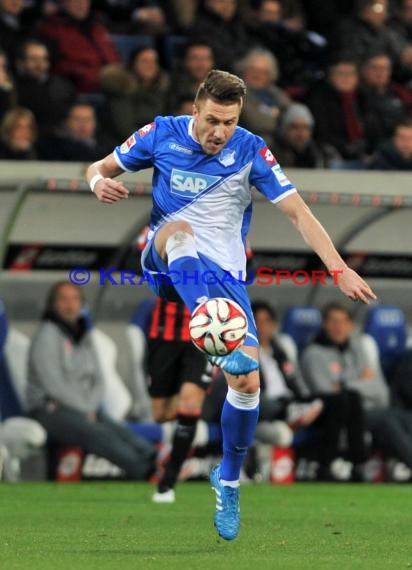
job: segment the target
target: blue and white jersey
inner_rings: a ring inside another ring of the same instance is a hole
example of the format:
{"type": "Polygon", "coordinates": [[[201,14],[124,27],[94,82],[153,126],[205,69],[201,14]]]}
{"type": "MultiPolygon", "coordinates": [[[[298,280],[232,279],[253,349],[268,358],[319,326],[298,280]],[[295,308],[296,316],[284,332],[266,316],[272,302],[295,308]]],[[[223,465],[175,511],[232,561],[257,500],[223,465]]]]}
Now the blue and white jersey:
{"type": "Polygon", "coordinates": [[[113,152],[120,169],[133,172],[150,167],[154,167],[153,182],[153,206],[149,239],[159,227],[170,221],[183,220],[191,224],[194,231],[197,250],[239,279],[239,272],[244,274],[246,263],[244,242],[250,226],[252,210],[252,199],[251,190],[253,186],[275,204],[296,191],[267,147],[263,139],[238,126],[232,137],[218,155],[207,155],[192,135],[193,119],[188,116],[174,117],[157,117],[155,121],[138,130],[113,152]]]}

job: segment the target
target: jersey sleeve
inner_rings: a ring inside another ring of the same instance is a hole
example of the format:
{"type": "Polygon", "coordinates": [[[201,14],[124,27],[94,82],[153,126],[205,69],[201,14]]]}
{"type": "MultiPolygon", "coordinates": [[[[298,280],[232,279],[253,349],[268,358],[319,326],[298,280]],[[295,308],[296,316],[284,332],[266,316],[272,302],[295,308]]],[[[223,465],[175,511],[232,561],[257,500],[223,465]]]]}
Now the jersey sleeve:
{"type": "Polygon", "coordinates": [[[249,182],[261,193],[269,199],[272,203],[276,203],[291,194],[296,192],[296,188],[290,181],[285,174],[272,153],[265,144],[263,139],[257,138],[257,150],[253,162],[249,178],[249,182]]]}
{"type": "Polygon", "coordinates": [[[153,166],[153,160],[156,136],[159,128],[159,122],[157,118],[155,121],[144,126],[135,132],[124,142],[115,148],[114,153],[114,157],[119,167],[128,172],[134,172],[153,166]]]}

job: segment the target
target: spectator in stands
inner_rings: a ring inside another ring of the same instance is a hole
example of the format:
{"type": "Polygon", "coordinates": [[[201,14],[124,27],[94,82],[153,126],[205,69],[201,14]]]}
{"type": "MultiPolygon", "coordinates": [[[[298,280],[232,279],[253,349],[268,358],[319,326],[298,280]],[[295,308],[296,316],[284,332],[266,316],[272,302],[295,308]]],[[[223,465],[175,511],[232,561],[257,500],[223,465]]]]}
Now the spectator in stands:
{"type": "Polygon", "coordinates": [[[309,32],[301,25],[293,25],[284,18],[283,11],[283,4],[278,0],[260,0],[257,4],[256,9],[249,21],[248,28],[250,33],[257,43],[262,45],[271,52],[278,59],[280,72],[279,84],[288,88],[295,87],[303,91],[303,87],[310,85],[322,70],[322,63],[325,58],[326,40],[313,32],[309,32]]]}
{"type": "Polygon", "coordinates": [[[21,44],[27,37],[30,28],[22,20],[22,13],[24,9],[24,0],[0,0],[0,47],[7,55],[11,67],[14,68],[14,64],[21,44]]]}
{"type": "MultiPolygon", "coordinates": [[[[348,459],[354,466],[354,477],[361,477],[362,465],[366,459],[366,451],[364,442],[365,420],[360,398],[355,392],[329,394],[323,390],[315,390],[310,396],[306,387],[299,379],[296,367],[286,354],[276,336],[278,325],[277,315],[271,306],[265,302],[252,302],[252,307],[257,327],[260,346],[260,368],[261,378],[260,421],[285,420],[294,429],[311,425],[320,430],[320,440],[316,449],[320,466],[318,474],[320,478],[333,478],[336,463],[342,462],[339,446],[342,431],[346,429],[348,437],[348,459]]],[[[264,427],[267,432],[269,426],[265,425],[257,429],[257,437],[264,427]]]]}
{"type": "Polygon", "coordinates": [[[400,4],[399,8],[396,12],[396,17],[391,23],[391,28],[397,31],[408,44],[412,44],[412,0],[400,0],[400,4]]]}
{"type": "Polygon", "coordinates": [[[286,167],[303,168],[329,168],[331,164],[341,161],[340,157],[333,147],[316,143],[313,138],[314,122],[313,116],[308,108],[301,104],[292,104],[285,112],[281,120],[273,147],[271,149],[279,163],[286,167]]]}
{"type": "Polygon", "coordinates": [[[107,107],[105,113],[101,115],[105,130],[113,144],[120,139],[124,139],[137,129],[152,121],[155,116],[164,113],[166,102],[166,96],[169,86],[169,77],[160,67],[157,51],[150,47],[141,47],[133,53],[129,70],[115,66],[110,66],[103,71],[100,82],[102,90],[107,99],[107,107]]]}
{"type": "Polygon", "coordinates": [[[370,164],[370,168],[376,170],[391,170],[408,171],[412,170],[412,119],[405,119],[396,126],[392,137],[390,141],[383,145],[381,149],[377,151],[370,164]]]}
{"type": "Polygon", "coordinates": [[[360,96],[362,112],[365,123],[365,131],[369,152],[376,150],[392,134],[396,124],[406,117],[406,106],[398,93],[405,91],[400,85],[393,87],[391,83],[391,76],[392,66],[390,58],[384,53],[380,52],[368,56],[362,64],[361,72],[360,96]]]}
{"type": "Polygon", "coordinates": [[[67,115],[69,109],[75,100],[76,93],[72,83],[62,77],[50,73],[50,65],[48,49],[45,44],[37,40],[29,40],[22,45],[17,62],[16,87],[19,105],[24,106],[32,111],[35,116],[41,134],[46,132],[62,122],[67,115]]]}
{"type": "Polygon", "coordinates": [[[153,471],[153,451],[150,445],[131,433],[123,426],[110,420],[101,409],[104,387],[97,357],[82,311],[83,299],[81,289],[69,282],[59,282],[51,288],[43,318],[43,322],[33,338],[29,359],[28,405],[31,416],[43,426],[54,443],[58,445],[81,447],[85,452],[95,454],[112,462],[125,471],[127,477],[131,479],[146,479],[153,471]]]}
{"type": "Polygon", "coordinates": [[[307,98],[307,104],[313,113],[315,121],[315,138],[319,144],[328,144],[335,149],[349,166],[360,166],[365,153],[364,123],[360,113],[360,103],[358,89],[358,71],[356,63],[348,56],[339,56],[337,60],[330,64],[328,71],[327,79],[313,88],[307,98]]]}
{"type": "Polygon", "coordinates": [[[199,86],[206,76],[209,71],[214,68],[215,62],[214,54],[210,45],[201,41],[194,40],[185,46],[184,52],[181,60],[177,61],[175,68],[172,72],[171,77],[171,86],[168,97],[168,108],[173,114],[178,105],[177,103],[183,96],[187,97],[190,93],[193,102],[199,86]]]}
{"type": "Polygon", "coordinates": [[[8,67],[8,60],[6,55],[4,51],[0,50],[0,121],[5,113],[9,110],[15,105],[16,101],[16,97],[14,83],[8,67]]]}
{"type": "Polygon", "coordinates": [[[168,24],[165,11],[161,5],[163,3],[153,0],[97,0],[93,5],[95,9],[101,10],[109,19],[108,26],[111,32],[119,34],[140,34],[155,35],[167,33],[168,28],[168,24]]]}
{"type": "Polygon", "coordinates": [[[57,161],[73,161],[88,162],[91,160],[95,160],[107,150],[106,146],[101,144],[97,137],[97,127],[96,114],[92,104],[78,102],[71,106],[63,125],[50,134],[42,138],[39,144],[39,150],[40,158],[44,160],[57,161]]]}
{"type": "Polygon", "coordinates": [[[38,131],[35,118],[32,112],[28,109],[21,107],[16,107],[5,114],[0,125],[0,159],[13,160],[33,160],[37,158],[36,144],[38,131]]]}
{"type": "Polygon", "coordinates": [[[58,74],[63,76],[72,81],[79,92],[92,92],[97,90],[99,74],[106,65],[120,62],[120,57],[115,48],[106,28],[91,11],[91,0],[61,0],[61,7],[58,13],[45,19],[39,30],[40,35],[50,44],[51,53],[55,56],[53,71],[58,74]]]}
{"type": "Polygon", "coordinates": [[[199,9],[201,1],[199,0],[170,0],[171,9],[177,30],[182,33],[187,33],[193,26],[195,22],[195,19],[199,9]]]}
{"type": "Polygon", "coordinates": [[[239,64],[239,72],[245,82],[247,89],[240,118],[240,124],[265,139],[267,145],[271,147],[274,141],[275,130],[281,113],[285,111],[292,102],[283,90],[275,85],[279,75],[277,60],[269,51],[257,48],[250,51],[239,64]]]}
{"type": "Polygon", "coordinates": [[[238,0],[205,0],[203,9],[196,20],[190,34],[193,39],[202,41],[212,46],[215,55],[217,68],[227,70],[231,70],[238,59],[245,55],[255,42],[251,39],[243,22],[242,22],[238,13],[238,0]]]}
{"type": "Polygon", "coordinates": [[[396,30],[392,29],[388,26],[389,8],[389,0],[358,0],[355,17],[344,22],[336,34],[336,39],[332,46],[341,51],[350,51],[360,64],[369,53],[379,51],[388,54],[394,66],[394,76],[402,81],[411,77],[412,61],[412,49],[396,30]]]}

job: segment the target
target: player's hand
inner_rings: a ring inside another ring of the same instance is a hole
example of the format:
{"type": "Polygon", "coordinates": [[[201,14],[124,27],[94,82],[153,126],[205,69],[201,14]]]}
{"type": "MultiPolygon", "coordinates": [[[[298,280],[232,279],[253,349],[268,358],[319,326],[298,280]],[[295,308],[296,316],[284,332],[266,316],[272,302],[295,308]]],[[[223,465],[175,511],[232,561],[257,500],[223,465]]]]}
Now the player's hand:
{"type": "Polygon", "coordinates": [[[128,198],[129,192],[122,182],[114,180],[110,178],[104,178],[103,180],[99,180],[94,187],[94,192],[97,197],[99,201],[109,204],[115,203],[120,200],[128,198]]]}
{"type": "Polygon", "coordinates": [[[368,305],[371,299],[376,301],[377,297],[365,280],[360,277],[356,272],[348,267],[344,267],[343,271],[338,277],[338,285],[342,292],[349,298],[354,301],[360,301],[368,305]]]}

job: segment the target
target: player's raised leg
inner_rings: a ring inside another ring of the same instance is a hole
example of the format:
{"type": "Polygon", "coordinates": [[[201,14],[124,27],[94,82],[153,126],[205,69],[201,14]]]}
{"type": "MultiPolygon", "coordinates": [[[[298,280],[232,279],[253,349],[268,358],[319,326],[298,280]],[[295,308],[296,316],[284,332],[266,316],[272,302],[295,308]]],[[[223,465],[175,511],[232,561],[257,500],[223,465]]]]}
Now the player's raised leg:
{"type": "MultiPolygon", "coordinates": [[[[202,272],[204,268],[197,251],[193,230],[189,223],[182,221],[168,222],[156,232],[154,245],[157,253],[167,264],[169,271],[177,272],[173,281],[173,285],[186,305],[192,313],[200,303],[207,301],[211,296],[208,287],[202,278],[202,272]]],[[[239,375],[258,369],[258,361],[250,357],[247,353],[238,350],[224,356],[210,358],[211,363],[222,368],[227,373],[239,375]]]]}
{"type": "Polygon", "coordinates": [[[169,271],[174,272],[172,281],[175,288],[184,302],[191,312],[202,302],[206,300],[210,297],[208,288],[202,279],[202,265],[196,247],[193,230],[189,223],[181,221],[167,223],[157,231],[155,238],[155,247],[158,254],[168,265],[169,271]]]}
{"type": "MultiPolygon", "coordinates": [[[[219,535],[226,540],[232,540],[237,537],[240,527],[239,488],[240,471],[248,449],[253,440],[259,413],[259,374],[257,370],[245,375],[235,376],[225,373],[228,384],[228,393],[222,410],[221,421],[223,440],[223,456],[221,464],[216,466],[211,473],[210,480],[216,495],[216,509],[214,517],[214,523],[219,535]]],[[[258,360],[258,348],[253,346],[246,346],[241,349],[254,359],[258,360]]]]}

